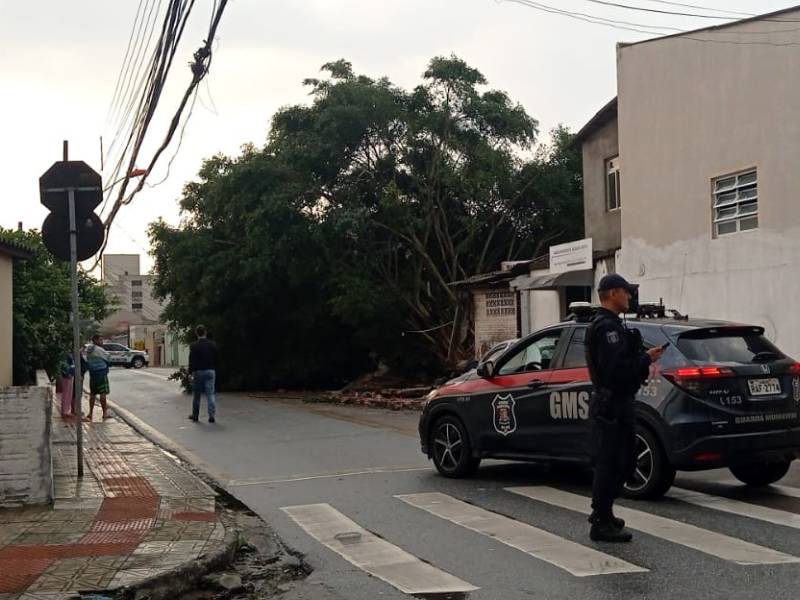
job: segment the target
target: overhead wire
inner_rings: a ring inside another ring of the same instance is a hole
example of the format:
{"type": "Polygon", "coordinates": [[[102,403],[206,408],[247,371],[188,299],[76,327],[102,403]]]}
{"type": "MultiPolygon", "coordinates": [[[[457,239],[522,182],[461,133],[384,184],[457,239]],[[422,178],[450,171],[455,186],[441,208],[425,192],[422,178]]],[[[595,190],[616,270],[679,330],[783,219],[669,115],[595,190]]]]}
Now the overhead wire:
{"type": "MultiPolygon", "coordinates": [[[[724,20],[728,21],[732,20],[732,16],[720,15],[711,15],[696,13],[691,13],[676,11],[671,11],[613,2],[609,0],[583,0],[583,1],[600,5],[627,10],[674,16],[701,18],[716,20],[724,20]]],[[[760,20],[767,22],[800,22],[798,19],[783,19],[766,17],[760,20]]]]}
{"type": "MultiPolygon", "coordinates": [[[[169,146],[177,130],[181,125],[183,113],[191,99],[191,107],[181,130],[181,137],[192,112],[200,83],[209,72],[213,55],[212,49],[218,27],[229,0],[216,0],[207,37],[200,48],[193,55],[193,60],[190,64],[192,78],[171,120],[165,137],[154,153],[134,189],[126,195],[131,171],[137,160],[171,68],[195,0],[170,0],[148,80],[145,94],[137,111],[136,126],[129,137],[125,155],[129,158],[127,170],[113,204],[104,222],[105,229],[109,230],[122,206],[129,204],[146,183],[160,157],[169,146]]],[[[107,235],[98,257],[102,256],[108,239],[107,235]]]]}
{"type": "Polygon", "coordinates": [[[122,64],[118,73],[114,91],[106,117],[106,125],[110,124],[109,123],[112,111],[118,96],[123,78],[123,73],[127,68],[133,40],[137,31],[137,26],[139,23],[139,18],[142,13],[142,8],[144,4],[144,0],[139,0],[136,15],[134,21],[134,26],[132,27],[122,64]]]}
{"type": "MultiPolygon", "coordinates": [[[[556,8],[556,7],[531,0],[502,0],[508,3],[514,3],[547,13],[561,15],[576,20],[608,27],[615,29],[658,36],[668,35],[678,35],[680,39],[698,42],[734,45],[751,45],[781,47],[794,46],[800,46],[800,41],[775,42],[766,40],[745,41],[735,40],[713,39],[697,37],[702,31],[681,29],[658,25],[638,24],[631,24],[631,22],[607,18],[580,12],[556,8]]],[[[701,33],[711,35],[727,34],[768,35],[800,31],[800,28],[777,30],[751,31],[729,31],[717,29],[715,27],[701,33]]],[[[776,22],[794,22],[792,21],[772,21],[776,22]]]]}
{"type": "Polygon", "coordinates": [[[720,9],[715,7],[711,7],[684,3],[672,2],[665,0],[645,0],[643,1],[664,5],[675,6],[683,8],[691,8],[695,9],[719,12],[741,17],[753,17],[758,16],[754,13],[751,13],[739,11],[733,11],[726,9],[720,9]]]}

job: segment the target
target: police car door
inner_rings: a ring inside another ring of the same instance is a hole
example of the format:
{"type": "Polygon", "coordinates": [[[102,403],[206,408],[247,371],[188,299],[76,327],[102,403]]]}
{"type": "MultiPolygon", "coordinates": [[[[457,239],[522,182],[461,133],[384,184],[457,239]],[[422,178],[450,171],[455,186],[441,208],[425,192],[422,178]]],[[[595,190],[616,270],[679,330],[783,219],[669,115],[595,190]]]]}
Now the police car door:
{"type": "Polygon", "coordinates": [[[542,439],[549,421],[548,412],[548,394],[552,365],[559,349],[565,328],[560,327],[547,330],[531,338],[517,349],[501,359],[495,369],[495,375],[491,381],[493,388],[488,404],[491,427],[484,447],[511,453],[540,453],[546,445],[542,439]]]}
{"type": "Polygon", "coordinates": [[[588,419],[589,401],[592,387],[585,355],[585,338],[587,327],[582,325],[574,328],[568,338],[569,343],[556,364],[550,379],[548,404],[549,412],[549,430],[546,438],[550,444],[549,453],[562,457],[587,457],[589,452],[589,423],[588,419]]]}

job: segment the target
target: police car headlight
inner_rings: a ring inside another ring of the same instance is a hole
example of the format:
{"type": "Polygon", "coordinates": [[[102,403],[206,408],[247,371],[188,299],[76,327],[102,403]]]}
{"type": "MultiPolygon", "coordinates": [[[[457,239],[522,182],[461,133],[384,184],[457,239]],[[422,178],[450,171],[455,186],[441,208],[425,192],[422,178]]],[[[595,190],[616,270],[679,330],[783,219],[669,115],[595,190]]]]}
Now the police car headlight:
{"type": "Polygon", "coordinates": [[[430,391],[424,398],[422,405],[423,409],[425,407],[440,394],[438,388],[430,391]]]}

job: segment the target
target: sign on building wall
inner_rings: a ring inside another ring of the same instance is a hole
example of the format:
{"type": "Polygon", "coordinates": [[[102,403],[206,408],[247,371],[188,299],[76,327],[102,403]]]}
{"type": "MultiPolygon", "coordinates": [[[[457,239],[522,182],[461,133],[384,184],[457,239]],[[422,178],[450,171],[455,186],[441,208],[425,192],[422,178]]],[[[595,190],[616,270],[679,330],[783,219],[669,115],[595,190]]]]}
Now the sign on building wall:
{"type": "Polygon", "coordinates": [[[586,239],[550,247],[550,273],[556,273],[580,270],[589,270],[593,269],[592,251],[593,251],[592,238],[586,238],[586,239]]]}
{"type": "Polygon", "coordinates": [[[486,294],[486,317],[495,317],[516,316],[516,294],[513,292],[491,292],[486,294]]]}

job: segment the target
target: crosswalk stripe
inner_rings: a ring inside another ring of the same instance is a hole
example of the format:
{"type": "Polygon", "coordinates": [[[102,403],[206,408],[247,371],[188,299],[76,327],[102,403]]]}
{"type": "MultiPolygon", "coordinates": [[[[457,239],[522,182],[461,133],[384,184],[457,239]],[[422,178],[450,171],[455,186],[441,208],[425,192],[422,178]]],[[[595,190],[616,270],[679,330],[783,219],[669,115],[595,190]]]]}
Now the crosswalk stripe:
{"type": "MultiPolygon", "coordinates": [[[[799,563],[799,558],[768,548],[688,524],[626,507],[616,506],[615,513],[626,521],[630,528],[697,550],[715,557],[743,565],[799,563]]],[[[590,502],[588,498],[553,488],[541,486],[505,488],[510,492],[535,500],[570,510],[586,514],[590,513],[590,502]]]]}
{"type": "Polygon", "coordinates": [[[313,504],[280,508],[286,513],[309,535],[356,566],[407,594],[442,594],[471,592],[479,588],[432,566],[369,532],[328,504],[313,504]]]}
{"type": "Polygon", "coordinates": [[[759,520],[779,525],[800,529],[800,514],[790,512],[719,496],[710,495],[692,490],[679,488],[672,488],[666,495],[667,497],[698,506],[759,520]]]}
{"type": "Polygon", "coordinates": [[[791,486],[775,485],[774,484],[762,489],[766,492],[770,492],[785,496],[796,498],[800,498],[800,488],[792,487],[791,486]]]}
{"type": "Polygon", "coordinates": [[[525,523],[488,511],[441,493],[422,493],[395,496],[408,504],[426,511],[436,516],[489,537],[562,569],[578,577],[609,574],[648,572],[646,569],[563,538],[525,523]]]}

